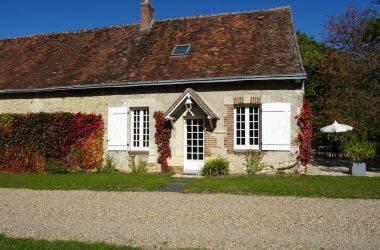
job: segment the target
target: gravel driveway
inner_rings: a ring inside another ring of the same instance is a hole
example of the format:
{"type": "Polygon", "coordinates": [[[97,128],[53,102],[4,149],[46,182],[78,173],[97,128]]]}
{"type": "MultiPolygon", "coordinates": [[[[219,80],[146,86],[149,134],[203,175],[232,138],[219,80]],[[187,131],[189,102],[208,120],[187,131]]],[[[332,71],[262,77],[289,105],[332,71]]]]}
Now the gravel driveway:
{"type": "Polygon", "coordinates": [[[380,200],[361,200],[250,196],[242,196],[222,194],[190,194],[143,192],[106,192],[84,191],[38,191],[14,189],[0,189],[0,232],[8,236],[55,240],[103,241],[111,243],[143,246],[147,248],[173,248],[192,247],[218,249],[344,249],[380,249],[380,200]]]}

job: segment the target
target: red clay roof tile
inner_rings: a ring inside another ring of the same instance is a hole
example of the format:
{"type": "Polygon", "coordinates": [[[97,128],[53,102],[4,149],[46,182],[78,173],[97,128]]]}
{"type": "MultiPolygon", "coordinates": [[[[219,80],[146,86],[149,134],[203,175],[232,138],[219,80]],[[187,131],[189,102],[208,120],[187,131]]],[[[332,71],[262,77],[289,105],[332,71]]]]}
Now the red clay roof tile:
{"type": "Polygon", "coordinates": [[[45,88],[93,84],[132,83],[168,80],[278,75],[291,75],[304,74],[295,37],[291,14],[288,6],[276,9],[205,16],[156,21],[150,30],[141,31],[138,25],[127,25],[72,32],[36,35],[17,38],[0,40],[0,90],[45,88]],[[191,50],[187,56],[171,56],[174,47],[180,44],[192,44],[191,50]]]}

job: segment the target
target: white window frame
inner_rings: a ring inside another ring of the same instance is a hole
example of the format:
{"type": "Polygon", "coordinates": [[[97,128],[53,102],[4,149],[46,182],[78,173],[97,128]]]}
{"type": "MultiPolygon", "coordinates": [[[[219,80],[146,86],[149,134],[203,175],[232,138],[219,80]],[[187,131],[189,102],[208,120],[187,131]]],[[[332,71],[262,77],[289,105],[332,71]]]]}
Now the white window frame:
{"type": "Polygon", "coordinates": [[[234,138],[233,137],[234,145],[234,149],[237,150],[259,150],[260,148],[260,136],[261,132],[260,119],[260,107],[256,106],[235,106],[234,108],[234,112],[233,116],[234,116],[233,122],[234,138]],[[249,108],[253,108],[258,108],[258,133],[259,131],[258,138],[258,145],[249,145],[250,140],[249,127],[249,108]],[[244,108],[245,124],[245,145],[237,145],[237,108],[244,108]]]}
{"type": "Polygon", "coordinates": [[[148,141],[147,139],[148,145],[150,145],[150,131],[149,127],[150,123],[150,117],[149,108],[134,108],[132,109],[131,110],[131,145],[131,149],[137,151],[147,151],[149,150],[149,146],[148,147],[144,147],[144,118],[144,111],[148,111],[148,141]],[[139,111],[137,112],[139,112],[139,145],[138,147],[134,146],[135,139],[134,135],[135,127],[135,112],[139,111]]]}

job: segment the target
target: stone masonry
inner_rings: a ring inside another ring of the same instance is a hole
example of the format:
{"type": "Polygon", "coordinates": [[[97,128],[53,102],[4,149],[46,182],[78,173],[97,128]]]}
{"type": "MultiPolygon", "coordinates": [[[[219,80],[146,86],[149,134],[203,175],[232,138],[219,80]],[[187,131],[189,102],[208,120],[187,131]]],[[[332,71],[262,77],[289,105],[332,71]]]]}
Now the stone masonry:
{"type": "MultiPolygon", "coordinates": [[[[147,160],[152,170],[159,170],[157,163],[157,149],[154,141],[155,123],[153,117],[154,111],[166,111],[188,86],[193,88],[206,103],[218,116],[215,126],[212,130],[206,126],[205,140],[206,158],[218,155],[229,159],[232,172],[244,172],[244,154],[233,151],[233,118],[234,98],[247,103],[252,103],[252,97],[260,98],[262,103],[271,102],[291,102],[291,127],[292,145],[294,149],[290,152],[265,152],[264,160],[271,164],[275,164],[286,161],[292,158],[292,153],[297,150],[296,138],[298,131],[295,118],[300,110],[303,98],[303,89],[301,83],[289,82],[272,82],[262,81],[260,82],[246,82],[230,84],[199,84],[173,88],[168,86],[146,88],[107,90],[101,90],[69,92],[57,92],[42,94],[14,95],[0,95],[0,112],[13,113],[40,112],[76,112],[102,114],[107,130],[107,112],[109,107],[127,106],[131,108],[145,107],[149,108],[150,120],[150,150],[145,152],[127,151],[107,151],[107,132],[105,133],[104,144],[105,152],[114,155],[121,170],[128,171],[128,152],[136,155],[136,160],[142,159],[147,160]]],[[[183,136],[183,121],[182,117],[174,123],[171,141],[172,157],[169,161],[170,165],[177,168],[183,166],[184,149],[183,136]]]]}

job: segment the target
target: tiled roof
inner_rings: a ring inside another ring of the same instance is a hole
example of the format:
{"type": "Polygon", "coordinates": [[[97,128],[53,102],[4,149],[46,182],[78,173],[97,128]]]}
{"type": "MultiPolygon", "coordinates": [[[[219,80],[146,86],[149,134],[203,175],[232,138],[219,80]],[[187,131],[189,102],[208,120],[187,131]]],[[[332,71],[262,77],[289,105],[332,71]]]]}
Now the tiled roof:
{"type": "Polygon", "coordinates": [[[117,26],[88,30],[40,35],[0,40],[0,92],[8,90],[56,88],[57,87],[104,86],[131,83],[136,84],[148,82],[152,84],[167,81],[202,79],[245,77],[304,75],[294,32],[291,14],[289,6],[274,9],[196,17],[162,20],[156,21],[149,30],[141,31],[139,25],[131,25],[117,26]],[[171,56],[174,47],[180,44],[191,44],[191,50],[187,56],[171,56]]]}

